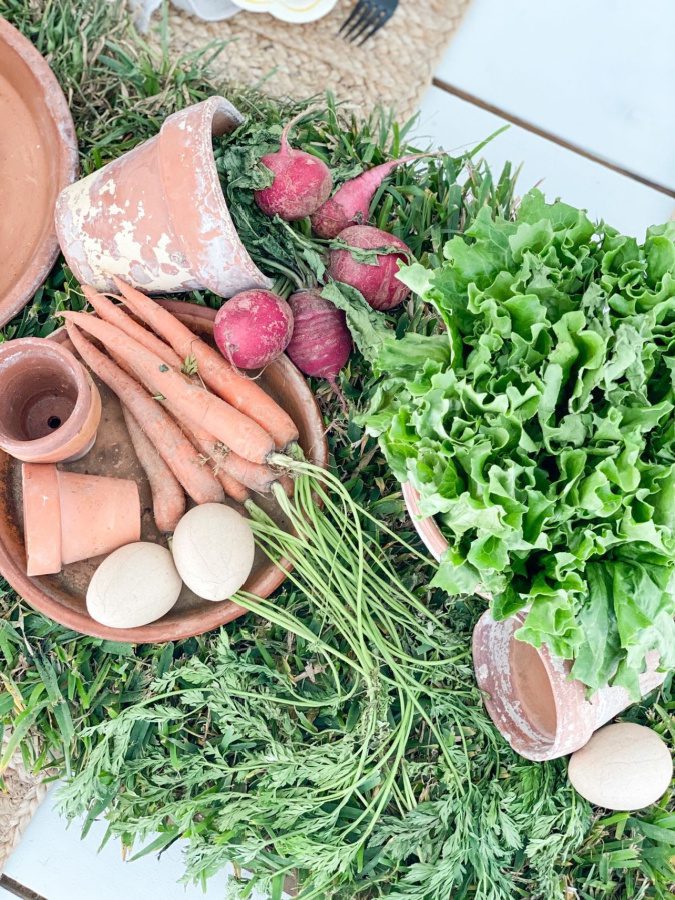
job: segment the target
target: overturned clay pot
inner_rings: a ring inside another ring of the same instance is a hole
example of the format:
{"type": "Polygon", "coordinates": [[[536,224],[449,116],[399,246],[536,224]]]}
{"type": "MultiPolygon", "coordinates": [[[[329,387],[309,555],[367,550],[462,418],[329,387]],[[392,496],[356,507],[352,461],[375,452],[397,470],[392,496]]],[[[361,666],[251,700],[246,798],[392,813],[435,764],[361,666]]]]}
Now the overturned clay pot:
{"type": "MultiPolygon", "coordinates": [[[[623,687],[607,687],[599,689],[587,700],[585,686],[579,681],[570,678],[571,662],[551,655],[545,645],[538,649],[516,638],[515,633],[523,623],[526,613],[518,614],[503,621],[496,622],[488,610],[477,622],[473,635],[473,658],[477,682],[483,692],[486,708],[495,725],[516,752],[528,759],[538,761],[550,760],[572,753],[585,745],[595,731],[633,703],[628,693],[623,687]]],[[[664,682],[667,673],[657,671],[659,653],[651,653],[647,655],[645,672],[640,678],[640,691],[643,696],[664,682]]]]}
{"type": "Polygon", "coordinates": [[[101,400],[98,390],[87,372],[70,351],[55,342],[37,338],[24,338],[0,344],[0,448],[12,456],[25,462],[50,463],[75,460],[86,454],[94,443],[101,416],[101,400]]]}
{"type": "Polygon", "coordinates": [[[53,465],[29,464],[22,466],[23,512],[28,575],[32,577],[59,573],[64,565],[109,553],[124,545],[138,541],[141,533],[141,511],[138,487],[134,481],[98,476],[92,476],[60,471],[53,465]]]}
{"type": "Polygon", "coordinates": [[[235,107],[222,97],[215,96],[168,116],[157,135],[60,193],[56,210],[57,233],[64,254],[77,279],[102,291],[114,291],[113,275],[147,292],[178,292],[207,289],[226,298],[246,289],[271,287],[271,282],[257,268],[239,238],[227,208],[214,159],[212,138],[234,130],[244,120],[235,107]]]}

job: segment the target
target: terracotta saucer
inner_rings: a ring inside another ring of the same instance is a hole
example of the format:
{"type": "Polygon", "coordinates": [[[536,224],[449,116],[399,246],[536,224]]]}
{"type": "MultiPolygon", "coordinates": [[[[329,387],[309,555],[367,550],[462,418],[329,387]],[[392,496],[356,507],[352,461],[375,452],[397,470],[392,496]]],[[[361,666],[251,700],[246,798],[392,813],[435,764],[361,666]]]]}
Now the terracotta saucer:
{"type": "MultiPolygon", "coordinates": [[[[200,600],[185,587],[176,605],[164,618],[145,626],[129,629],[112,629],[98,623],[89,617],[85,602],[86,589],[101,558],[66,565],[60,574],[30,578],[26,574],[26,555],[24,541],[20,463],[0,450],[0,572],[17,592],[34,607],[57,622],[76,631],[105,639],[136,643],[185,639],[218,627],[244,614],[245,610],[230,601],[219,603],[200,600]]],[[[139,485],[142,514],[142,539],[168,545],[154,525],[150,488],[134,452],[123,418],[119,402],[106,386],[97,381],[104,410],[93,450],[80,460],[59,466],[66,471],[133,479],[139,485]]],[[[300,433],[300,443],[307,457],[317,465],[327,466],[328,451],[321,414],[313,395],[304,378],[286,356],[282,356],[260,375],[259,383],[294,418],[300,433]]],[[[244,588],[262,597],[268,597],[284,582],[285,574],[257,550],[253,571],[244,588]]],[[[212,343],[214,310],[178,302],[164,302],[190,328],[212,343]]],[[[280,524],[287,524],[276,502],[268,498],[256,497],[258,503],[280,524]]],[[[64,329],[49,336],[72,349],[64,329]]]]}
{"type": "Polygon", "coordinates": [[[66,99],[49,65],[28,40],[0,16],[0,195],[2,199],[0,228],[0,327],[4,325],[28,303],[53,266],[59,251],[54,222],[55,201],[61,189],[75,180],[78,169],[77,142],[73,123],[66,99]]]}

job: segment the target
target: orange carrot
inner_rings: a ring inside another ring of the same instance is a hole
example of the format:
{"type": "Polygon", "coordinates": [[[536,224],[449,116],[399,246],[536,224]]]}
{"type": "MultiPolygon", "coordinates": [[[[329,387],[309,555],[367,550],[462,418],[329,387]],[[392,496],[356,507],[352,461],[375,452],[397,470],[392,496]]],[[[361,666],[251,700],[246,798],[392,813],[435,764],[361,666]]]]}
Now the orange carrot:
{"type": "Polygon", "coordinates": [[[192,383],[181,374],[170,368],[157,356],[126,335],[115,326],[87,313],[63,312],[62,316],[96,338],[130,366],[135,376],[149,391],[166,399],[172,403],[181,421],[198,428],[208,429],[215,437],[251,461],[262,463],[275,447],[270,435],[248,417],[206,390],[192,383]]]}
{"type": "Polygon", "coordinates": [[[105,296],[86,285],[81,285],[85,296],[100,318],[115,326],[147,349],[161,358],[163,362],[179,371],[184,363],[176,353],[153,333],[148,331],[130,317],[124,310],[113,303],[105,296]]]}
{"type": "MultiPolygon", "coordinates": [[[[246,487],[258,493],[270,493],[273,483],[279,479],[279,475],[269,466],[252,462],[243,458],[215,439],[212,434],[203,429],[190,428],[190,437],[194,436],[198,449],[213,461],[217,477],[221,471],[246,487]]],[[[164,408],[176,418],[176,410],[171,403],[164,401],[164,408]]]]}
{"type": "Polygon", "coordinates": [[[185,512],[186,504],[184,491],[176,478],[129,409],[122,404],[122,411],[131,441],[139,461],[148,479],[152,495],[154,520],[159,531],[167,533],[173,532],[185,512]]]}
{"type": "Polygon", "coordinates": [[[197,503],[220,502],[224,500],[223,490],[210,469],[203,465],[198,453],[166,411],[154,400],[129,376],[97,349],[72,323],[68,322],[66,327],[71,341],[86,364],[118,397],[142,426],[146,434],[188,495],[197,503]]]}
{"type": "Polygon", "coordinates": [[[160,336],[171,345],[178,356],[184,359],[192,355],[196,359],[199,375],[204,383],[221,398],[254,420],[273,436],[276,448],[282,450],[298,438],[298,431],[290,416],[253,380],[239,373],[215,350],[195,335],[173,315],[148,297],[114,277],[115,283],[131,310],[160,336]]]}
{"type": "Polygon", "coordinates": [[[214,449],[216,464],[228,474],[255,492],[266,494],[270,492],[275,481],[279,480],[279,475],[269,466],[253,463],[245,459],[234,452],[223,447],[219,452],[217,444],[214,449]]]}
{"type": "Polygon", "coordinates": [[[215,476],[223,488],[226,494],[239,503],[244,503],[249,497],[248,488],[218,465],[213,456],[214,441],[212,437],[200,430],[186,429],[186,434],[193,444],[205,456],[213,470],[215,476]]]}

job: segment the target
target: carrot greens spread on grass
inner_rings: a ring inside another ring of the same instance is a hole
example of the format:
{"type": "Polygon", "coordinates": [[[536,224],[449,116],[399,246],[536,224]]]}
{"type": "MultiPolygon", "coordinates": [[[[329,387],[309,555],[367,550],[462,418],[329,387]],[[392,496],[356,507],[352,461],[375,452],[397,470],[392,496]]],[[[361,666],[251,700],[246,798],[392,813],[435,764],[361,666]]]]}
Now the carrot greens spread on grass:
{"type": "MultiPolygon", "coordinates": [[[[0,765],[21,745],[28,764],[54,764],[67,781],[62,801],[70,815],[85,813],[85,833],[97,817],[108,820],[108,837],[118,837],[138,854],[159,853],[178,839],[186,839],[186,878],[203,882],[231,861],[244,873],[232,888],[249,897],[253,887],[278,900],[288,875],[296,876],[306,898],[456,900],[637,900],[670,897],[673,821],[665,802],[640,813],[598,818],[567,784],[564,761],[543,765],[520,760],[496,732],[486,714],[472,675],[469,635],[485,604],[472,596],[450,599],[445,591],[426,587],[434,572],[403,510],[396,482],[374,439],[343,415],[333,392],[315,385],[327,421],[336,484],[303,472],[289,512],[314,516],[315,526],[294,540],[261,517],[253,525],[270,553],[298,555],[296,572],[269,604],[241,597],[254,611],[215,633],[161,646],[119,644],[78,635],[39,615],[0,582],[0,719],[10,735],[0,765]],[[326,492],[323,512],[310,503],[310,487],[326,492]]],[[[367,168],[413,151],[407,132],[383,115],[361,124],[334,103],[278,104],[256,91],[214,84],[205,71],[206,58],[192,54],[178,61],[150,52],[129,27],[119,3],[102,0],[0,0],[0,11],[47,55],[72,105],[85,175],[156,133],[167,113],[220,91],[249,117],[246,124],[217,148],[228,201],[245,244],[265,271],[288,281],[288,288],[313,286],[326,245],[311,238],[305,222],[288,226],[262,215],[253,198],[261,155],[277,150],[283,124],[307,106],[318,109],[294,130],[291,143],[328,161],[337,184],[367,168]]],[[[514,173],[495,179],[483,165],[464,166],[449,157],[395,170],[373,199],[374,224],[398,234],[430,270],[443,266],[443,246],[474,221],[483,207],[511,219],[514,173]]],[[[410,300],[377,335],[377,348],[387,367],[397,362],[397,339],[407,333],[407,375],[432,362],[444,365],[451,351],[434,310],[410,300]]],[[[59,310],[84,308],[81,291],[60,259],[32,304],[1,333],[6,339],[54,330],[59,310]]],[[[349,400],[367,400],[377,381],[364,357],[355,353],[340,379],[349,400]]],[[[630,710],[629,716],[666,733],[672,707],[668,682],[659,696],[630,710]]],[[[332,286],[351,306],[354,317],[363,316],[357,297],[332,286]]],[[[216,307],[223,301],[206,293],[184,298],[216,307]]]]}

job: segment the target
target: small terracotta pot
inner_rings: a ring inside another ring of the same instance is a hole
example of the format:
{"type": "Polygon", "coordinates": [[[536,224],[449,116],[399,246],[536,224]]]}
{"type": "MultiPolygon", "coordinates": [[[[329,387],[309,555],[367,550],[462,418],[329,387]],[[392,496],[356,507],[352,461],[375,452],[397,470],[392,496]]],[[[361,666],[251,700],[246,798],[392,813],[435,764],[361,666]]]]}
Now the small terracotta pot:
{"type": "Polygon", "coordinates": [[[207,289],[226,298],[246,289],[271,287],[271,282],[256,267],[236,233],[221,187],[212,150],[212,137],[234,130],[244,119],[225,98],[216,96],[168,116],[159,134],[61,192],[56,205],[56,228],[63,253],[78,280],[104,291],[115,290],[112,274],[145,291],[178,292],[207,289]]]}
{"type": "Polygon", "coordinates": [[[40,338],[25,338],[0,344],[0,448],[12,456],[26,462],[51,463],[76,460],[86,454],[94,444],[102,410],[99,392],[89,375],[73,354],[60,344],[40,338]]]}
{"type": "MultiPolygon", "coordinates": [[[[488,611],[478,620],[473,635],[473,658],[477,682],[484,694],[486,708],[495,725],[516,752],[528,759],[538,761],[551,760],[574,752],[584,746],[595,731],[633,703],[627,691],[621,687],[604,687],[586,700],[586,688],[581,682],[570,678],[571,662],[551,655],[545,646],[539,649],[515,638],[514,634],[526,617],[525,611],[498,623],[488,611]]],[[[647,654],[647,670],[640,678],[640,690],[644,696],[664,682],[667,672],[657,672],[658,652],[647,654]]]]}
{"type": "Polygon", "coordinates": [[[139,492],[136,483],[129,480],[58,471],[55,465],[28,464],[22,466],[23,512],[28,575],[32,577],[59,573],[64,565],[110,553],[120,547],[139,540],[141,532],[141,512],[139,492]]]}

